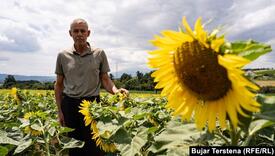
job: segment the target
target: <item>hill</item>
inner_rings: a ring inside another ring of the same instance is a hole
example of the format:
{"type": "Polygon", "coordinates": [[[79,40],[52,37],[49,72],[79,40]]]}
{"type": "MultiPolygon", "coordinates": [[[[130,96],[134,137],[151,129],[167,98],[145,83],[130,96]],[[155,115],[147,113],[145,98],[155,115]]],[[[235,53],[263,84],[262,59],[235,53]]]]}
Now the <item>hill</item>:
{"type": "MultiPolygon", "coordinates": [[[[42,82],[53,82],[55,80],[55,76],[33,76],[17,75],[13,75],[16,80],[19,81],[35,80],[42,82]]],[[[0,83],[3,83],[8,74],[0,74],[0,83]]]]}

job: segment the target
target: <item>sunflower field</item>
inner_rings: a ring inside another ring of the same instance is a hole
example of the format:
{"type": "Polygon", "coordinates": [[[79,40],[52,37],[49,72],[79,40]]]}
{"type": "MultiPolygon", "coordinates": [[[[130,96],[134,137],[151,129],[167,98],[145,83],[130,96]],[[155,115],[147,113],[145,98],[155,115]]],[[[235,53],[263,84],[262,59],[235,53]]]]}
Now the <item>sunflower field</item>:
{"type": "MultiPolygon", "coordinates": [[[[244,76],[243,67],[257,58],[271,51],[271,46],[251,40],[230,42],[226,40],[224,35],[218,36],[220,30],[216,29],[209,33],[205,30],[200,18],[196,21],[193,31],[184,17],[179,31],[166,30],[150,42],[159,49],[149,51],[148,65],[156,71],[151,75],[156,83],[155,88],[162,90],[160,96],[131,96],[119,93],[114,95],[103,94],[99,103],[88,101],[82,101],[79,112],[83,115],[85,125],[90,127],[92,135],[91,139],[95,141],[97,146],[107,153],[107,156],[117,155],[128,156],[153,156],[157,155],[180,156],[190,154],[190,147],[197,146],[217,146],[221,147],[260,146],[266,147],[275,146],[275,95],[270,94],[266,95],[259,93],[260,87],[250,79],[244,76]]],[[[43,94],[12,88],[9,92],[0,94],[0,156],[11,155],[19,155],[56,156],[67,155],[68,149],[83,147],[84,142],[67,137],[66,133],[74,130],[67,127],[61,127],[57,121],[57,110],[53,92],[47,92],[43,94]]],[[[204,153],[196,153],[200,156],[204,153]]]]}
{"type": "MultiPolygon", "coordinates": [[[[176,116],[172,116],[173,111],[165,107],[167,100],[161,97],[133,98],[117,94],[118,95],[102,95],[100,103],[93,103],[89,101],[83,101],[80,113],[85,116],[85,122],[87,126],[91,126],[93,137],[99,147],[111,155],[121,155],[126,156],[133,155],[188,155],[190,146],[249,146],[275,146],[275,111],[275,96],[256,95],[257,100],[261,105],[261,111],[252,115],[247,118],[243,117],[239,118],[241,124],[233,131],[229,128],[223,128],[219,125],[212,131],[205,129],[198,130],[194,120],[187,122],[176,116]]],[[[0,94],[0,155],[40,155],[66,155],[68,148],[83,147],[83,142],[70,138],[66,137],[66,133],[72,131],[72,129],[60,126],[57,122],[56,106],[53,93],[49,91],[45,94],[30,93],[29,91],[12,89],[10,93],[0,94]]]]}

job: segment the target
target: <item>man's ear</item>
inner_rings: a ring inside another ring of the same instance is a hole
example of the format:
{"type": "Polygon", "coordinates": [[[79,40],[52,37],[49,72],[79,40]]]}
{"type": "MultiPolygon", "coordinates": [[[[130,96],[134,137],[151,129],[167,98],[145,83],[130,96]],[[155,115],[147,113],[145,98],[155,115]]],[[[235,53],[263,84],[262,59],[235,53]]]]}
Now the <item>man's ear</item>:
{"type": "Polygon", "coordinates": [[[70,29],[69,32],[69,33],[72,38],[72,33],[70,29]]]}

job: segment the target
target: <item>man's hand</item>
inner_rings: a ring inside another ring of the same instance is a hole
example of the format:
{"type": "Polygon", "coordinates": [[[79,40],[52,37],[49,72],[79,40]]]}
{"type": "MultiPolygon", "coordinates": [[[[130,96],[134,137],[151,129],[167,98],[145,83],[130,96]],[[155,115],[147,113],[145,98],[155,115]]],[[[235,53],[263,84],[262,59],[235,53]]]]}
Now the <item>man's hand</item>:
{"type": "Polygon", "coordinates": [[[127,95],[129,95],[129,91],[127,89],[121,88],[119,89],[118,89],[116,93],[120,92],[119,93],[129,96],[127,95]]]}
{"type": "Polygon", "coordinates": [[[63,111],[58,111],[58,119],[61,126],[65,126],[64,116],[62,112],[63,111]]]}

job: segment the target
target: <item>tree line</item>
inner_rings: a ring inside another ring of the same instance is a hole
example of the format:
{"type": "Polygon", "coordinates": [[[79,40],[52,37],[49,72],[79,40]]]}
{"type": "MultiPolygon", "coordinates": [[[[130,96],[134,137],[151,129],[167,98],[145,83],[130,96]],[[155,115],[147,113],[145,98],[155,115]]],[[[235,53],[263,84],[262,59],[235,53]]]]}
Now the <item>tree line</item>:
{"type": "Polygon", "coordinates": [[[3,89],[9,89],[13,87],[19,88],[22,89],[27,89],[44,90],[53,90],[54,88],[54,82],[41,82],[36,80],[32,80],[18,81],[15,79],[13,75],[7,75],[7,76],[4,81],[4,82],[1,87],[3,89]]]}
{"type": "MultiPolygon", "coordinates": [[[[114,78],[113,74],[110,74],[110,77],[118,88],[122,87],[127,89],[130,90],[149,91],[153,91],[154,89],[155,84],[151,75],[153,71],[147,73],[143,73],[139,71],[137,71],[135,76],[130,75],[132,74],[123,73],[120,77],[121,78],[114,78]]],[[[9,89],[13,87],[14,87],[22,89],[28,89],[47,90],[53,90],[54,88],[54,83],[56,82],[42,82],[35,80],[20,81],[15,79],[13,75],[7,75],[3,83],[0,87],[0,88],[5,89],[9,89]]]]}

